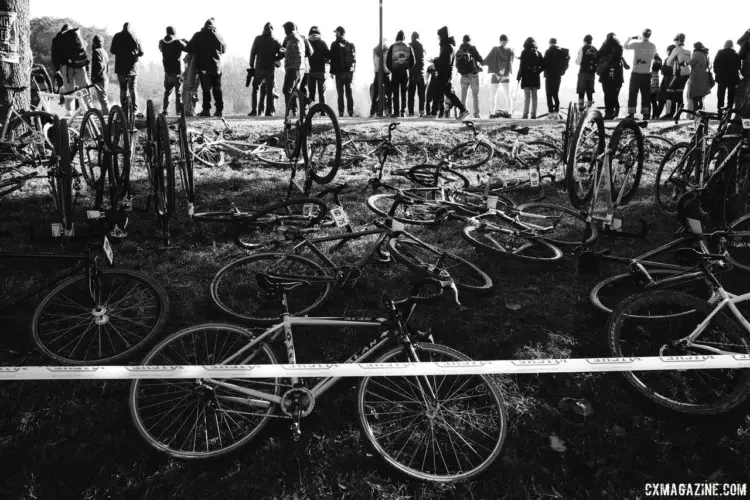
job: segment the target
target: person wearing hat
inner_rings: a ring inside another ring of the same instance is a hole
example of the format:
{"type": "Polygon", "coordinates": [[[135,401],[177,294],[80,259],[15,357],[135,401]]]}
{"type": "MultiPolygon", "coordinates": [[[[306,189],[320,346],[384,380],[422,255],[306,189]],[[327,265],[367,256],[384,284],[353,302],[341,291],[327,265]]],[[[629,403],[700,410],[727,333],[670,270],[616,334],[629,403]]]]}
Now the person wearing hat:
{"type": "Polygon", "coordinates": [[[704,97],[710,94],[711,89],[709,71],[710,73],[710,63],[708,55],[708,50],[700,41],[694,42],[694,50],[689,63],[691,70],[689,80],[689,96],[692,101],[694,110],[698,110],[703,109],[703,101],[704,97]]]}
{"type": "Polygon", "coordinates": [[[275,103],[272,92],[261,93],[261,106],[258,105],[258,93],[263,85],[266,89],[275,89],[275,69],[280,66],[280,61],[283,57],[281,44],[273,35],[273,27],[270,22],[266,22],[260,35],[256,36],[251,47],[249,63],[249,73],[253,74],[251,108],[250,116],[257,116],[260,108],[265,107],[265,116],[275,116],[275,103]],[[265,106],[263,106],[263,97],[265,97],[265,106]]]}
{"type": "Polygon", "coordinates": [[[312,54],[309,58],[309,73],[308,82],[310,99],[316,101],[316,94],[319,95],[319,102],[325,104],[326,78],[326,65],[330,60],[330,51],[328,45],[321,39],[321,35],[317,26],[311,26],[308,36],[308,39],[312,48],[312,54]]]}
{"type": "Polygon", "coordinates": [[[440,44],[440,49],[438,57],[434,59],[436,74],[435,78],[438,86],[438,90],[433,107],[432,116],[436,116],[437,110],[439,106],[437,100],[441,100],[445,97],[449,100],[452,106],[457,108],[460,112],[457,118],[460,121],[469,116],[469,112],[454,93],[451,84],[454,59],[455,55],[454,51],[455,41],[454,37],[450,36],[447,26],[443,26],[437,32],[440,44]]]}
{"type": "Polygon", "coordinates": [[[356,49],[354,44],[345,39],[345,35],[346,31],[342,26],[338,26],[334,31],[336,38],[330,48],[330,71],[336,81],[337,101],[339,117],[343,117],[345,108],[345,97],[346,99],[346,108],[350,117],[354,115],[352,90],[351,86],[356,63],[356,49]]]}
{"type": "Polygon", "coordinates": [[[175,94],[175,110],[176,114],[182,113],[182,73],[181,56],[187,45],[187,40],[178,38],[177,39],[175,29],[171,26],[166,27],[166,36],[159,41],[159,49],[162,54],[162,61],[165,74],[164,78],[163,113],[168,115],[169,99],[173,89],[175,94]]]}
{"type": "Polygon", "coordinates": [[[424,74],[425,49],[419,40],[419,33],[415,31],[411,35],[411,40],[410,44],[414,57],[415,64],[409,71],[408,98],[408,110],[410,118],[414,116],[415,92],[418,96],[419,116],[424,118],[426,88],[424,74]]]}
{"type": "Polygon", "coordinates": [[[120,101],[123,108],[128,110],[128,98],[132,101],[134,111],[137,115],[138,110],[137,87],[138,66],[137,65],[139,58],[143,56],[143,52],[139,38],[133,31],[128,21],[123,26],[123,30],[115,34],[111,42],[110,51],[115,57],[115,70],[120,88],[120,101]]]}
{"type": "Polygon", "coordinates": [[[312,55],[312,48],[308,39],[298,33],[297,26],[292,22],[287,22],[282,25],[285,32],[285,37],[282,43],[282,47],[285,58],[285,77],[282,90],[285,98],[285,103],[289,104],[292,90],[296,82],[300,82],[299,89],[302,95],[307,95],[307,74],[309,70],[308,58],[312,55]]]}
{"type": "Polygon", "coordinates": [[[466,106],[467,95],[470,87],[472,94],[474,103],[473,108],[473,118],[480,118],[479,109],[479,79],[478,72],[482,70],[481,66],[484,62],[475,46],[471,44],[471,38],[468,34],[463,36],[463,42],[459,47],[456,53],[456,61],[457,69],[461,75],[460,81],[461,89],[461,99],[462,105],[466,106]],[[462,58],[467,62],[466,67],[460,69],[459,64],[462,58]]]}
{"type": "Polygon", "coordinates": [[[741,60],[739,55],[734,49],[734,44],[732,40],[727,40],[723,49],[719,50],[714,60],[714,66],[715,79],[717,86],[717,103],[719,111],[725,107],[725,96],[727,96],[727,107],[731,107],[734,102],[736,85],[740,82],[741,60]]]}
{"type": "Polygon", "coordinates": [[[634,117],[636,110],[638,95],[640,92],[641,104],[641,112],[644,120],[649,120],[651,115],[650,98],[652,63],[657,52],[656,47],[650,40],[651,33],[651,29],[645,29],[642,33],[642,38],[634,37],[629,37],[624,46],[625,50],[634,50],[632,69],[630,77],[628,99],[628,117],[634,117]]]}
{"type": "Polygon", "coordinates": [[[97,86],[93,88],[100,104],[102,112],[105,116],[109,113],[109,104],[107,94],[108,85],[109,57],[106,51],[103,47],[103,38],[99,35],[94,35],[92,42],[91,69],[91,82],[97,86]]]}
{"type": "Polygon", "coordinates": [[[684,33],[679,33],[674,37],[675,47],[663,63],[672,67],[673,73],[673,77],[669,85],[669,96],[673,104],[672,114],[675,115],[684,105],[684,90],[689,78],[690,68],[689,64],[691,56],[691,52],[684,47],[686,37],[684,33]]]}
{"type": "Polygon", "coordinates": [[[215,104],[215,111],[214,116],[219,117],[223,116],[222,67],[221,57],[226,51],[226,45],[222,36],[217,32],[213,17],[205,22],[204,27],[193,36],[186,46],[185,51],[194,55],[196,68],[199,73],[203,97],[202,105],[203,107],[200,116],[207,117],[211,116],[210,112],[212,93],[215,104]]]}
{"type": "Polygon", "coordinates": [[[557,42],[556,38],[549,39],[549,47],[545,52],[543,59],[543,68],[545,80],[545,90],[547,99],[548,115],[548,119],[558,119],[560,102],[559,99],[559,90],[562,76],[565,65],[565,57],[557,42]]]}
{"type": "Polygon", "coordinates": [[[593,95],[595,91],[594,85],[596,68],[598,64],[598,50],[592,45],[593,37],[588,33],[583,39],[584,44],[579,51],[575,62],[580,66],[577,82],[577,86],[576,90],[578,97],[578,106],[581,111],[584,109],[584,95],[588,99],[587,104],[590,106],[594,104],[593,95]]]}
{"type": "Polygon", "coordinates": [[[608,33],[604,42],[599,50],[599,64],[597,68],[604,96],[605,112],[604,117],[605,121],[618,118],[620,107],[619,100],[619,96],[624,80],[622,55],[623,53],[623,47],[615,33],[608,33]]]}
{"type": "Polygon", "coordinates": [[[515,56],[513,49],[508,47],[508,38],[505,34],[501,34],[499,38],[499,45],[492,48],[488,54],[484,59],[484,63],[488,68],[488,72],[491,76],[490,87],[489,109],[491,116],[497,114],[501,109],[498,105],[497,101],[498,97],[498,91],[501,90],[505,105],[504,109],[509,115],[511,106],[510,83],[510,77],[515,56]]]}
{"type": "Polygon", "coordinates": [[[390,46],[387,52],[385,62],[392,75],[391,79],[393,108],[393,112],[392,117],[404,117],[406,106],[406,95],[409,77],[408,72],[415,64],[415,60],[412,47],[404,42],[405,35],[402,29],[397,33],[395,43],[390,46]]]}

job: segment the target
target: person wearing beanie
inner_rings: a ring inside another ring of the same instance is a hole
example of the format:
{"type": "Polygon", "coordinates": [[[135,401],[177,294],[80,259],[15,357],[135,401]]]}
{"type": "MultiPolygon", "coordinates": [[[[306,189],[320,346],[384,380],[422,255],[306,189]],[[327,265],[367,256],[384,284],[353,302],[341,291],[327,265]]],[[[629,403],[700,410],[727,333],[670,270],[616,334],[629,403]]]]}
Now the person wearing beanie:
{"type": "Polygon", "coordinates": [[[354,115],[352,89],[351,87],[356,64],[356,49],[355,45],[347,40],[345,36],[346,32],[343,26],[338,26],[334,31],[336,38],[330,48],[330,71],[336,82],[338,112],[340,117],[344,117],[345,100],[349,118],[354,115]]]}
{"type": "Polygon", "coordinates": [[[410,46],[414,56],[415,64],[409,71],[408,98],[408,112],[410,117],[414,117],[415,103],[415,94],[417,94],[418,102],[419,116],[424,118],[426,85],[425,83],[424,72],[425,51],[423,46],[419,40],[419,33],[415,31],[411,35],[411,41],[410,46]]]}
{"type": "Polygon", "coordinates": [[[546,51],[543,58],[543,66],[545,81],[545,90],[547,98],[548,115],[548,119],[558,119],[560,102],[559,99],[559,90],[561,82],[561,78],[565,69],[566,57],[558,45],[556,37],[549,40],[549,47],[546,51]]]}
{"type": "MultiPolygon", "coordinates": [[[[285,76],[282,91],[286,102],[289,106],[292,90],[297,82],[299,82],[299,90],[302,95],[307,96],[307,84],[308,80],[307,75],[309,68],[308,58],[312,55],[312,47],[308,39],[298,32],[296,24],[290,21],[282,25],[285,32],[285,37],[282,43],[282,47],[284,55],[285,76]]],[[[291,110],[294,114],[297,110],[291,110]]],[[[299,110],[303,114],[305,110],[299,110]]]]}
{"type": "Polygon", "coordinates": [[[101,107],[102,113],[106,116],[109,112],[109,105],[107,93],[108,85],[109,57],[106,51],[103,47],[103,40],[101,36],[95,35],[92,41],[91,68],[91,83],[95,85],[94,89],[101,107]]]}
{"type": "Polygon", "coordinates": [[[447,26],[443,26],[437,32],[440,45],[439,55],[434,60],[438,89],[432,109],[432,117],[436,116],[436,110],[439,108],[438,101],[447,98],[450,102],[452,106],[458,108],[460,112],[457,119],[462,120],[469,116],[469,113],[453,91],[451,84],[455,54],[453,47],[455,47],[455,41],[454,37],[450,36],[447,26]]]}
{"type": "Polygon", "coordinates": [[[187,45],[187,41],[176,37],[176,32],[172,26],[166,27],[166,36],[159,41],[159,49],[162,54],[162,61],[165,74],[164,78],[163,113],[168,114],[169,99],[173,89],[175,94],[175,106],[176,114],[182,113],[183,104],[182,101],[182,78],[181,55],[187,45]]]}
{"type": "Polygon", "coordinates": [[[599,61],[597,68],[597,72],[604,96],[605,111],[604,120],[617,119],[620,109],[619,96],[624,80],[622,55],[623,53],[623,47],[615,33],[608,33],[604,42],[600,48],[598,53],[599,61]]]}
{"type": "Polygon", "coordinates": [[[505,111],[510,117],[511,99],[509,86],[510,84],[510,77],[515,56],[513,49],[507,47],[508,41],[508,37],[503,33],[499,38],[499,45],[492,48],[484,59],[484,63],[488,68],[488,72],[491,76],[489,104],[490,116],[496,116],[501,109],[505,111]],[[498,98],[504,98],[504,108],[501,108],[498,104],[498,98]],[[498,94],[500,90],[502,95],[498,94]]]}
{"type": "Polygon", "coordinates": [[[137,64],[139,58],[143,56],[143,51],[141,47],[141,43],[139,39],[132,30],[130,23],[126,22],[123,26],[123,30],[115,34],[111,42],[110,51],[115,57],[115,72],[118,77],[118,81],[120,88],[120,101],[123,109],[128,109],[128,98],[132,101],[134,110],[137,115],[138,111],[137,86],[138,67],[137,64]]]}
{"type": "Polygon", "coordinates": [[[691,70],[689,78],[689,96],[692,101],[694,110],[698,110],[703,109],[703,100],[705,96],[709,95],[711,90],[710,79],[710,61],[708,55],[708,49],[704,47],[700,41],[694,42],[694,50],[689,63],[691,70]]]}
{"type": "Polygon", "coordinates": [[[266,22],[260,35],[256,36],[251,47],[249,62],[249,72],[252,76],[251,110],[248,116],[256,116],[265,110],[265,116],[275,116],[275,100],[273,95],[275,87],[275,69],[280,66],[280,61],[283,57],[281,44],[273,35],[274,28],[270,22],[266,22]],[[261,94],[259,106],[258,97],[259,90],[261,94]],[[269,93],[268,89],[272,89],[269,93]]]}
{"type": "Polygon", "coordinates": [[[726,104],[729,109],[734,103],[736,85],[740,82],[741,60],[739,55],[734,49],[734,44],[732,40],[727,40],[724,45],[724,48],[718,51],[715,57],[713,66],[715,75],[715,81],[717,85],[717,105],[719,110],[723,109],[725,105],[725,95],[727,98],[726,104]]]}
{"type": "Polygon", "coordinates": [[[675,47],[663,63],[666,65],[672,66],[673,76],[669,86],[669,97],[673,104],[672,115],[676,114],[684,105],[684,90],[689,78],[690,70],[689,64],[691,56],[691,52],[684,47],[686,38],[685,34],[679,33],[674,37],[675,47]]]}
{"type": "Polygon", "coordinates": [[[471,88],[473,99],[473,118],[480,118],[479,109],[479,71],[482,71],[481,66],[484,62],[475,46],[471,44],[471,38],[468,34],[463,36],[463,42],[459,47],[456,53],[456,66],[458,71],[461,75],[460,81],[461,89],[461,103],[465,107],[469,88],[471,88]]]}
{"type": "Polygon", "coordinates": [[[584,96],[588,97],[587,104],[590,106],[594,104],[593,95],[595,91],[594,85],[596,70],[598,63],[598,50],[592,45],[593,37],[587,34],[583,39],[584,44],[579,51],[575,62],[580,66],[577,82],[578,107],[581,112],[584,108],[584,96]]]}
{"type": "Polygon", "coordinates": [[[193,36],[186,46],[185,51],[193,55],[196,69],[199,73],[200,82],[202,90],[202,111],[199,116],[207,117],[211,116],[210,112],[212,95],[215,102],[215,111],[214,116],[219,117],[223,116],[224,105],[222,87],[222,61],[221,57],[226,51],[226,45],[223,38],[217,31],[214,18],[210,18],[205,23],[203,28],[193,36]]]}
{"type": "Polygon", "coordinates": [[[517,77],[521,87],[524,91],[524,103],[522,119],[536,119],[537,105],[537,92],[541,86],[540,81],[540,76],[544,67],[544,60],[542,54],[538,51],[536,42],[533,37],[528,37],[524,43],[522,52],[519,59],[519,71],[517,77]]]}
{"type": "Polygon", "coordinates": [[[632,69],[629,83],[628,104],[628,116],[632,118],[635,114],[636,110],[638,95],[640,94],[641,102],[641,111],[644,120],[649,120],[651,115],[650,97],[652,65],[654,59],[657,52],[656,47],[650,40],[651,33],[651,29],[645,29],[642,33],[642,37],[629,37],[624,46],[625,50],[634,50],[632,69]]]}
{"type": "MultiPolygon", "coordinates": [[[[309,29],[308,39],[312,48],[312,53],[309,59],[309,70],[308,83],[310,100],[316,101],[316,94],[319,95],[319,102],[325,104],[326,78],[326,65],[330,60],[330,51],[326,42],[321,39],[321,35],[317,26],[314,26],[309,29]]],[[[339,116],[343,116],[342,112],[339,116]]]]}
{"type": "Polygon", "coordinates": [[[406,106],[406,95],[408,83],[408,71],[415,66],[415,59],[412,47],[404,42],[405,36],[404,31],[400,30],[397,34],[395,43],[390,46],[386,55],[386,66],[391,72],[391,85],[393,109],[393,113],[390,117],[404,117],[406,106]]]}

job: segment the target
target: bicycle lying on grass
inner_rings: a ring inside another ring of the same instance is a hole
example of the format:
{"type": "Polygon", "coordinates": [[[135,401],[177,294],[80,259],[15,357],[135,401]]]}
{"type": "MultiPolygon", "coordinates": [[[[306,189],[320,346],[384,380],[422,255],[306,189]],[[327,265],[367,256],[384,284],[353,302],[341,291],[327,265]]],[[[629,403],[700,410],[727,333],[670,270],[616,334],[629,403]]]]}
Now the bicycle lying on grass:
{"type": "Polygon", "coordinates": [[[384,162],[382,158],[386,157],[404,166],[409,166],[427,163],[428,159],[427,151],[423,147],[406,142],[393,143],[392,134],[401,123],[393,122],[388,126],[387,135],[377,139],[365,139],[357,138],[355,134],[342,131],[343,140],[341,159],[342,167],[347,167],[352,165],[365,166],[374,171],[379,167],[382,169],[384,162]]]}

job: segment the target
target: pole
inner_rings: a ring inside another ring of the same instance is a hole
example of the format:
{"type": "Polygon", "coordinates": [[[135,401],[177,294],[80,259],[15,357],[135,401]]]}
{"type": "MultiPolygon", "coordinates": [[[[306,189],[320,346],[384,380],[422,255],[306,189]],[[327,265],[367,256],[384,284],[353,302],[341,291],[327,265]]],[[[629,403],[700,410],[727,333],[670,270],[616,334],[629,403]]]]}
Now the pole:
{"type": "Polygon", "coordinates": [[[379,116],[383,117],[384,113],[385,92],[384,91],[384,55],[382,50],[383,44],[383,0],[379,0],[379,45],[378,49],[379,55],[378,88],[378,92],[379,116]]]}

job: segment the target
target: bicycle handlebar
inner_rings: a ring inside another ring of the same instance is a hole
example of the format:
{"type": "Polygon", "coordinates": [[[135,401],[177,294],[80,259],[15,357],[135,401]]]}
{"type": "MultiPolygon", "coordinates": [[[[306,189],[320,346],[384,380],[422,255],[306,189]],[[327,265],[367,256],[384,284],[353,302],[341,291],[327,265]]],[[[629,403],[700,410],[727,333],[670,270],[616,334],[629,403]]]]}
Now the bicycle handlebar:
{"type": "Polygon", "coordinates": [[[721,116],[716,113],[712,113],[702,110],[691,111],[684,108],[682,108],[675,114],[674,123],[677,124],[682,113],[686,113],[698,117],[702,119],[711,120],[721,120],[721,116]]]}

